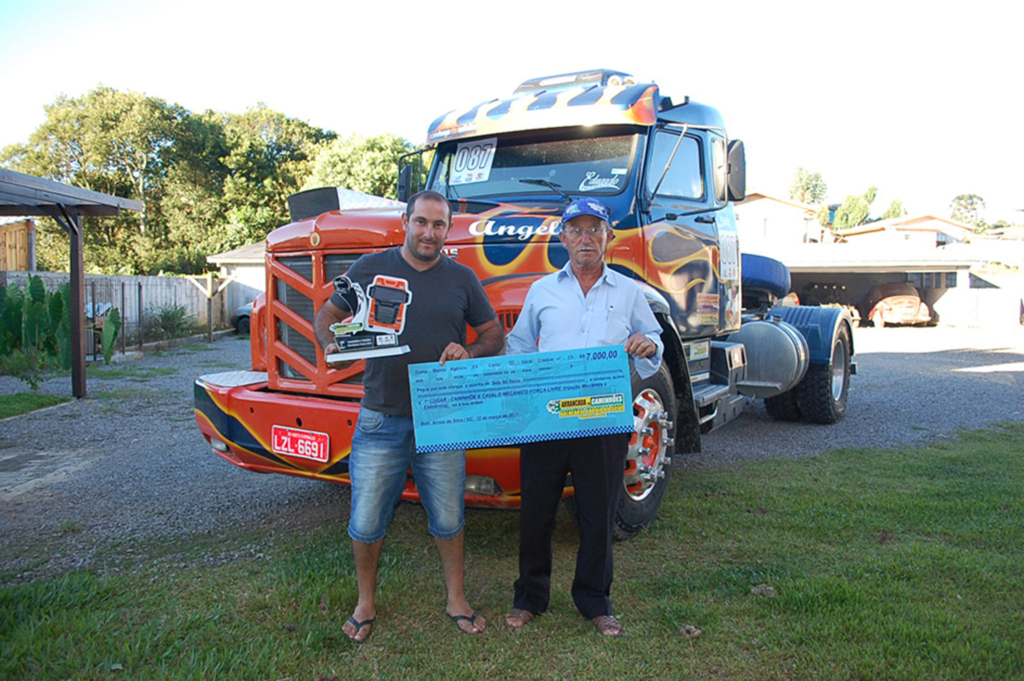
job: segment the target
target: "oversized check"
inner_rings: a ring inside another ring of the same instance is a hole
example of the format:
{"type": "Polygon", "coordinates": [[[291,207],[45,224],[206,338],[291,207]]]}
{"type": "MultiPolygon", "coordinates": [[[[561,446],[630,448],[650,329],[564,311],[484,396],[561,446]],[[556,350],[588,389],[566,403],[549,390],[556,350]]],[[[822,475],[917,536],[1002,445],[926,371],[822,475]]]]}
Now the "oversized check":
{"type": "Polygon", "coordinates": [[[492,357],[448,362],[444,366],[434,363],[410,364],[409,373],[417,451],[421,452],[514,445],[537,441],[632,432],[634,428],[628,358],[623,345],[575,350],[492,357]]]}

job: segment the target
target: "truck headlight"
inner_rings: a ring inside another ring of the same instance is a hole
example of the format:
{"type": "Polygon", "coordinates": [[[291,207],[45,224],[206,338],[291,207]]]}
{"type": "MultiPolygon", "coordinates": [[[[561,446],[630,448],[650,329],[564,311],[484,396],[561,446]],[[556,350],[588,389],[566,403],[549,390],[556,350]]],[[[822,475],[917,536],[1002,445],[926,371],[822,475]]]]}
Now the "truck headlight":
{"type": "Polygon", "coordinates": [[[499,494],[501,490],[497,483],[493,478],[485,476],[467,475],[465,488],[467,492],[477,494],[492,496],[499,494]]]}

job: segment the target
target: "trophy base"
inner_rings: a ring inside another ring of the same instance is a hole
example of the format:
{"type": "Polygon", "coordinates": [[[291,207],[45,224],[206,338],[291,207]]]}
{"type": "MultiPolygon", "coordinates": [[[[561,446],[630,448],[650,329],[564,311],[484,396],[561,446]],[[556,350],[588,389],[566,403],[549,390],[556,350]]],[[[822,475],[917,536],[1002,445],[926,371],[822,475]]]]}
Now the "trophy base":
{"type": "Polygon", "coordinates": [[[349,362],[361,359],[401,355],[409,352],[410,348],[407,345],[397,346],[363,349],[356,349],[344,352],[327,354],[325,359],[328,364],[339,362],[349,362]]]}

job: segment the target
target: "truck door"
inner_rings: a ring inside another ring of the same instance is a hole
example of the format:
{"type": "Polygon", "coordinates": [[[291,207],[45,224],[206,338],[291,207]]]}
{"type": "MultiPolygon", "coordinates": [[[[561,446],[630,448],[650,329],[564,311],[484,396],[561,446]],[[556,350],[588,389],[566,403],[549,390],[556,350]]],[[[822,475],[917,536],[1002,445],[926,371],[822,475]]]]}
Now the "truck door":
{"type": "Polygon", "coordinates": [[[724,303],[719,285],[720,255],[715,217],[715,204],[712,196],[713,186],[707,179],[710,160],[706,136],[702,133],[669,127],[654,130],[649,143],[644,186],[649,197],[650,221],[645,227],[645,241],[649,244],[646,277],[647,281],[664,292],[671,307],[675,323],[682,337],[710,336],[717,335],[724,303]]]}

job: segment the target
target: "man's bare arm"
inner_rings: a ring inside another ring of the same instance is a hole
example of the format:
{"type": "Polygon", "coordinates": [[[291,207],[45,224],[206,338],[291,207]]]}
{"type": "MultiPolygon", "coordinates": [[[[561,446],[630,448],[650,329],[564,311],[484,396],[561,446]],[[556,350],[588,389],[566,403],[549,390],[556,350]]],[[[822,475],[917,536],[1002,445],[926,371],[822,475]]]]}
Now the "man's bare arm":
{"type": "Polygon", "coordinates": [[[314,322],[314,332],[318,343],[326,355],[337,352],[338,348],[336,344],[334,332],[329,328],[332,324],[343,321],[349,314],[328,300],[317,313],[314,322]]]}
{"type": "Polygon", "coordinates": [[[496,354],[504,347],[504,333],[496,318],[474,328],[477,338],[475,342],[465,347],[457,343],[450,343],[443,352],[440,358],[440,365],[449,360],[459,360],[471,358],[491,356],[496,354]]]}

